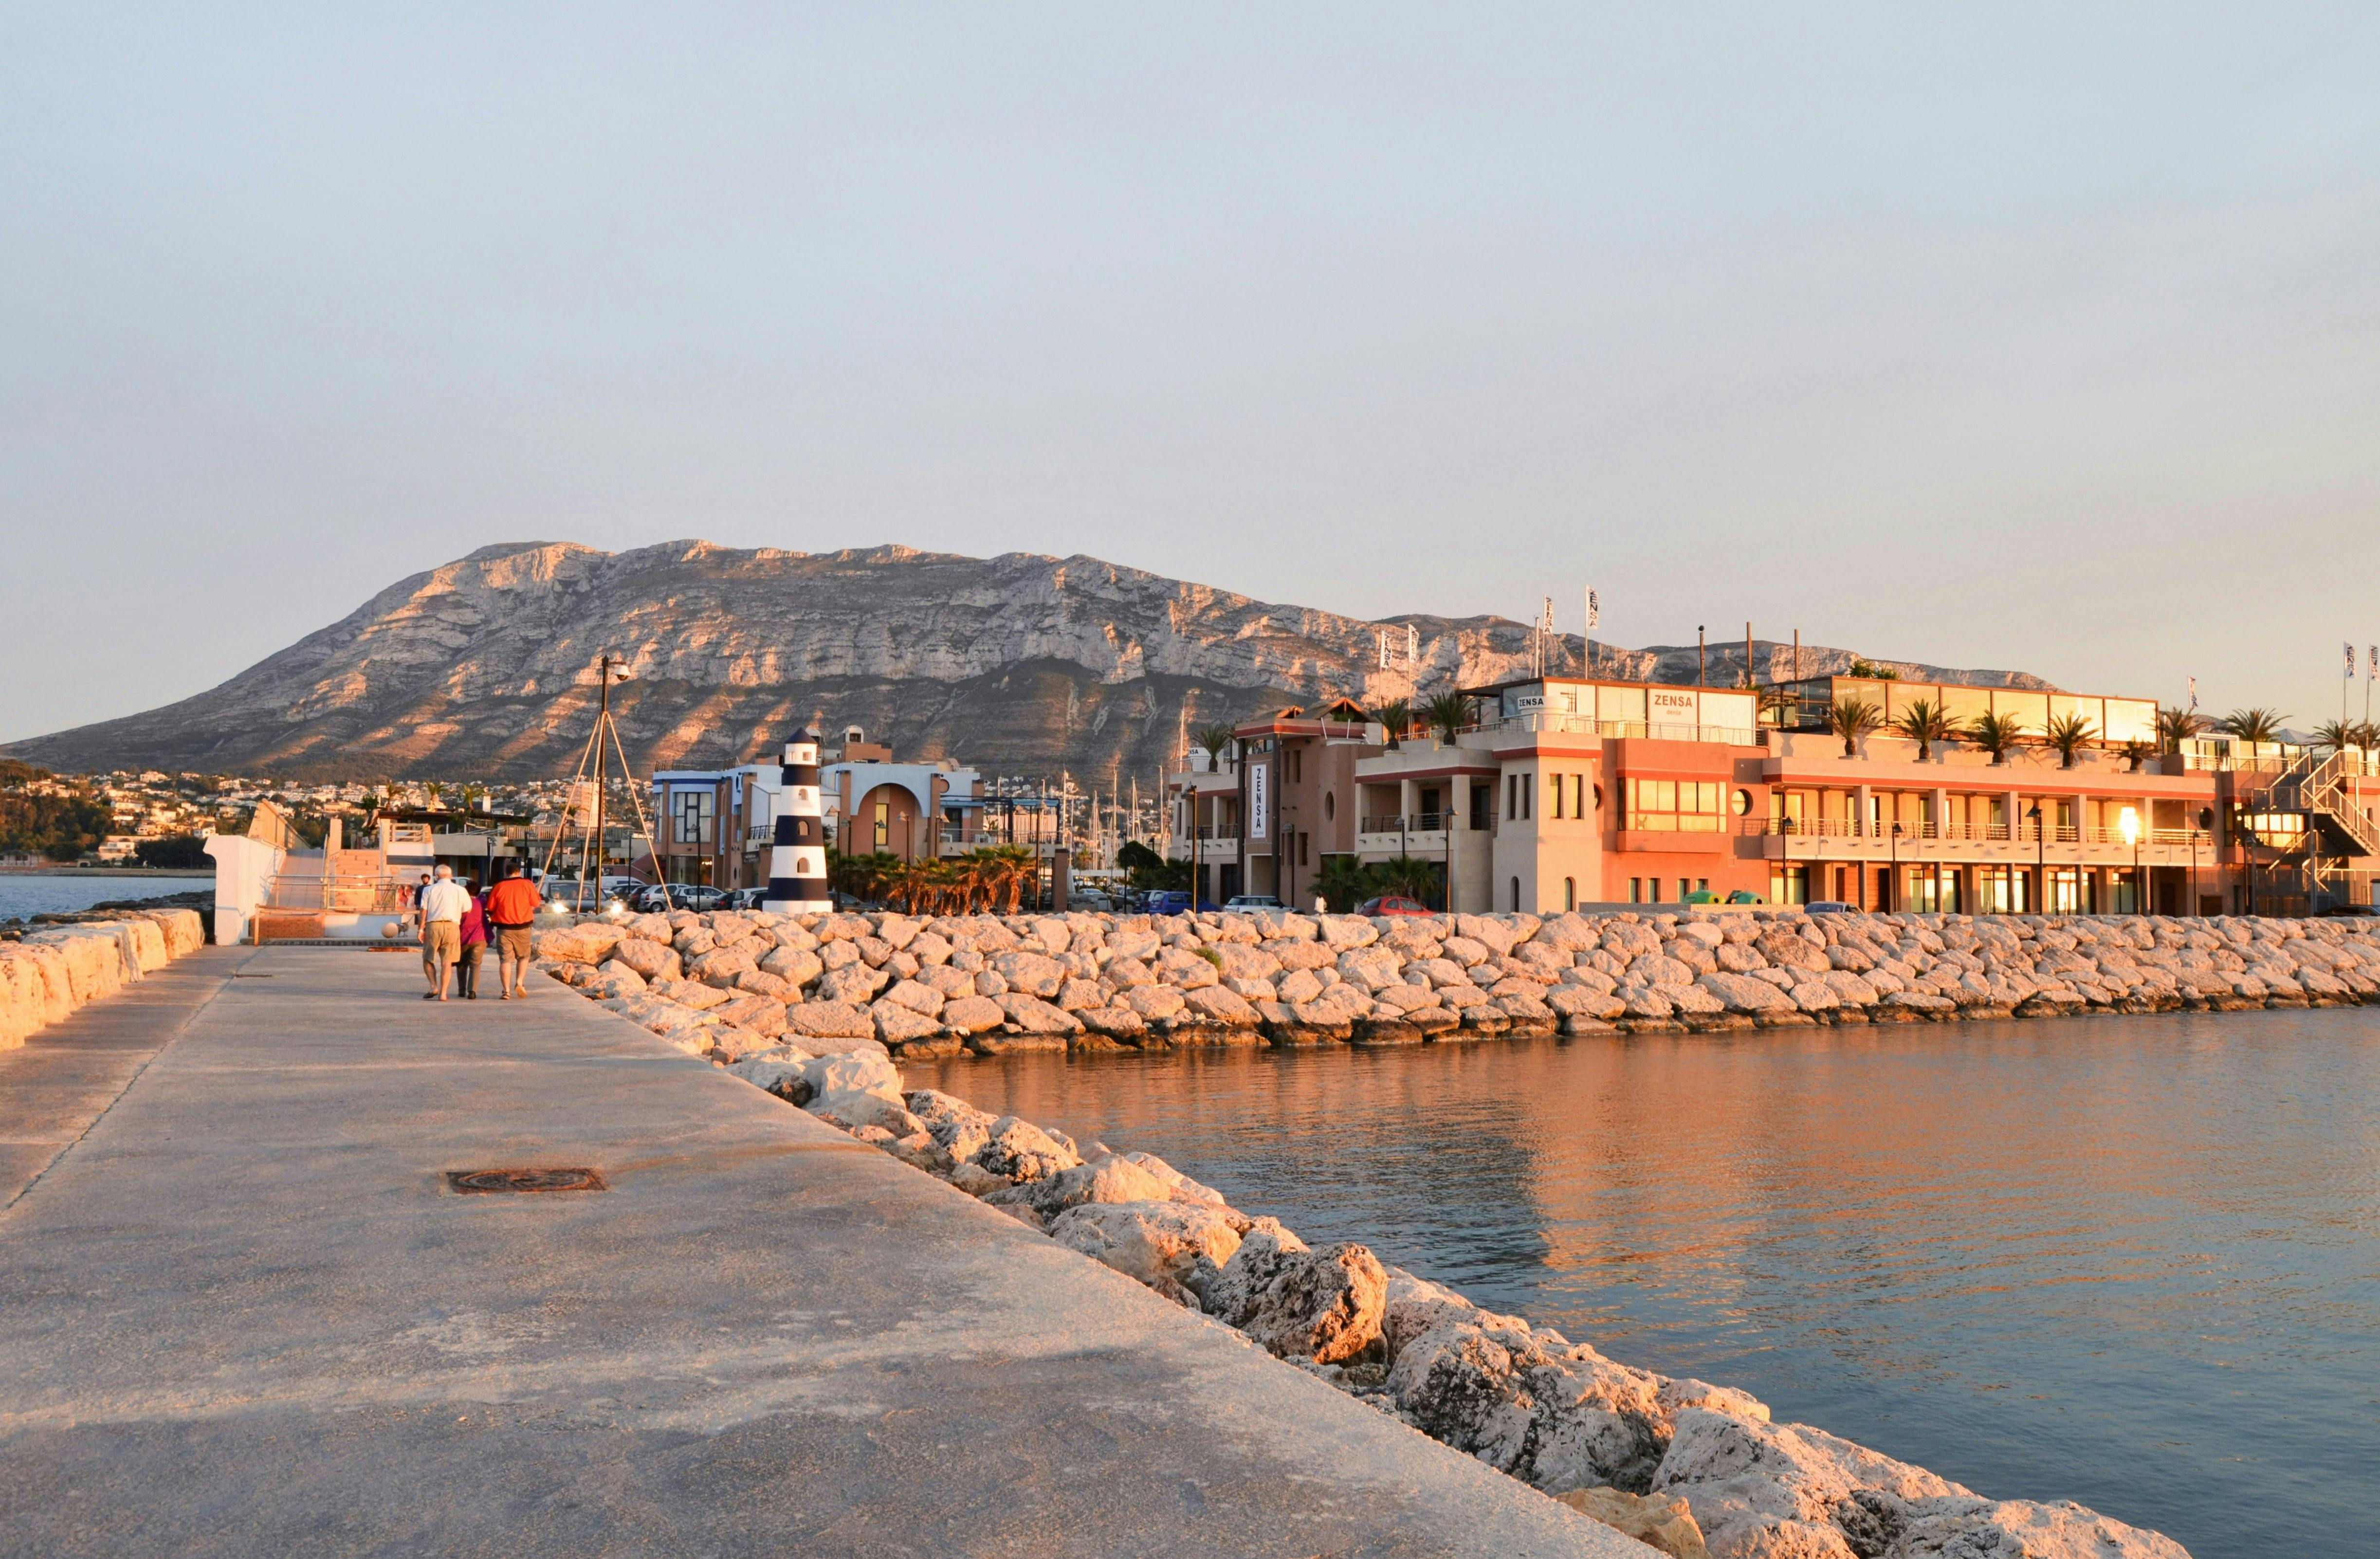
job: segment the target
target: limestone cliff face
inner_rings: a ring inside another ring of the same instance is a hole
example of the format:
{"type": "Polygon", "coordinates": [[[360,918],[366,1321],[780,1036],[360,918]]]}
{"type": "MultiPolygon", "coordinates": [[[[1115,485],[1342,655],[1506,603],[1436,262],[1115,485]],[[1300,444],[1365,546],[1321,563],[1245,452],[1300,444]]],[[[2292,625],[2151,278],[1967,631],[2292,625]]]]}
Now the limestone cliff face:
{"type": "MultiPolygon", "coordinates": [[[[890,547],[819,555],[679,541],[613,554],[569,543],[499,544],[388,587],[347,616],[206,693],[150,712],[14,743],[9,755],[71,771],[135,767],[314,777],[547,777],[574,767],[589,725],[599,656],[620,657],[633,678],[613,695],[630,763],[638,767],[739,762],[770,751],[815,711],[832,732],[856,722],[905,755],[952,755],[999,773],[1151,774],[1177,751],[1181,731],[1298,703],[1310,707],[1342,695],[1367,705],[1498,680],[1526,669],[1529,630],[1507,619],[1403,616],[1377,622],[1265,602],[1094,560],[1011,553],[987,560],[890,547]],[[1395,665],[1378,667],[1378,634],[1395,641],[1395,665]],[[1406,624],[1418,631],[1417,662],[1403,661],[1406,624]]],[[[1597,646],[1598,674],[1693,683],[1694,647],[1623,650],[1597,646]]],[[[2038,678],[1897,663],[1905,676],[2039,687],[2038,678]]],[[[1717,685],[1740,679],[1743,649],[1714,646],[1707,676],[1717,685]]],[[[1847,669],[1851,654],[1805,646],[1805,674],[1847,669]]],[[[1787,673],[1788,648],[1758,644],[1763,679],[1787,673]]],[[[1573,669],[1581,647],[1573,636],[1562,650],[1573,669]]]]}

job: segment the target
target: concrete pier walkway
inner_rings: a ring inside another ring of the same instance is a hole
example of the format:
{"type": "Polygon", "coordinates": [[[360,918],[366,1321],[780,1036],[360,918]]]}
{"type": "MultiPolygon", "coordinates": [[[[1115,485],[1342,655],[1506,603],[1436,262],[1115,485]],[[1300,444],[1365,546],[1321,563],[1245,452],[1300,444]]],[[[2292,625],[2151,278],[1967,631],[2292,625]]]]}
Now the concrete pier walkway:
{"type": "Polygon", "coordinates": [[[413,958],[351,950],[209,949],[0,1061],[0,1555],[490,1554],[494,1555],[1645,1555],[1650,1552],[1255,1350],[1236,1336],[542,981],[529,1002],[424,1003],[413,958]],[[457,1195],[446,1172],[525,1166],[596,1167],[609,1190],[457,1195]]]}

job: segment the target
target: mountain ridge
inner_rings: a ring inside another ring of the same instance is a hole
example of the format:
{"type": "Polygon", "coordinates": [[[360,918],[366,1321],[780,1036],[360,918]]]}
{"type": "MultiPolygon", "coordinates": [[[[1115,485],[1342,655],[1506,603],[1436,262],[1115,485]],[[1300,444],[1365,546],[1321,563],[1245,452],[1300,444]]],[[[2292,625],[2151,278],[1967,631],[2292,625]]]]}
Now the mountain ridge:
{"type": "MultiPolygon", "coordinates": [[[[739,763],[770,752],[815,711],[834,730],[857,723],[905,757],[953,756],[997,773],[1148,774],[1174,755],[1184,729],[1346,695],[1370,707],[1526,672],[1530,628],[1511,619],[1407,613],[1372,620],[1270,602],[1088,557],[1013,552],[980,559],[891,544],[818,554],[682,538],[612,553],[567,540],[493,543],[384,586],[349,613],[203,692],[150,711],[0,745],[6,755],[67,771],[143,767],[316,778],[534,778],[570,771],[592,719],[598,657],[617,654],[631,674],[612,696],[628,761],[638,767],[739,763]],[[1395,637],[1395,664],[1380,667],[1376,645],[1384,631],[1395,637]],[[1408,625],[1420,643],[1413,664],[1402,655],[1408,625]]],[[[1596,674],[1631,681],[1694,681],[1695,646],[1625,649],[1597,642],[1596,674]]],[[[2030,674],[1879,660],[1906,677],[1983,685],[2049,686],[2030,674]]],[[[1739,644],[1708,647],[1710,683],[1738,685],[1745,656],[1739,644]]],[[[1753,660],[1762,681],[1791,673],[1788,647],[1755,640],[1753,660]]],[[[1803,673],[1841,672],[1856,659],[1848,651],[1803,646],[1803,673]]],[[[1567,635],[1560,659],[1575,667],[1582,641],[1567,635]]]]}

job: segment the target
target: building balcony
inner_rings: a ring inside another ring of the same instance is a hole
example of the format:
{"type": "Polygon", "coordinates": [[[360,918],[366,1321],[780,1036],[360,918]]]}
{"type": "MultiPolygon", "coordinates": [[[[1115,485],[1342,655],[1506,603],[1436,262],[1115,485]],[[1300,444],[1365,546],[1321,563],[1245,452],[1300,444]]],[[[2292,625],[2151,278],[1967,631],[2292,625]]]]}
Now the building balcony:
{"type": "Polygon", "coordinates": [[[1737,826],[1738,837],[1759,837],[1767,860],[1935,860],[2024,864],[2040,859],[2050,864],[2129,866],[2136,856],[2143,865],[2186,865],[2213,859],[2217,841],[2212,832],[2196,828],[2143,829],[2129,841],[2119,828],[2060,827],[2020,821],[2018,826],[1907,824],[1866,823],[1850,819],[1742,819],[1737,826]]]}
{"type": "MultiPolygon", "coordinates": [[[[1196,829],[1196,847],[1198,858],[1203,862],[1220,860],[1237,855],[1241,842],[1234,828],[1219,831],[1213,825],[1196,829]]],[[[1167,859],[1187,861],[1192,857],[1192,841],[1186,835],[1173,835],[1167,846],[1167,859]]]]}

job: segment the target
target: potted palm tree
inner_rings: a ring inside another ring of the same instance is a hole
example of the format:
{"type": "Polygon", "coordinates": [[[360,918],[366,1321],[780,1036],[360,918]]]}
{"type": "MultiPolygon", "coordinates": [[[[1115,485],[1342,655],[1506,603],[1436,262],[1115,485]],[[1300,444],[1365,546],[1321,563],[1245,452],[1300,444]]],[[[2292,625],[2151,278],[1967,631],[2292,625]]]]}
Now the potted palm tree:
{"type": "Polygon", "coordinates": [[[2015,716],[1988,710],[1970,724],[1964,733],[1966,739],[1989,754],[1994,765],[2004,763],[2008,753],[2023,742],[2025,729],[2022,721],[2015,716]]]}
{"type": "Polygon", "coordinates": [[[2208,722],[2193,711],[2179,708],[2161,708],[2157,717],[2158,737],[2165,752],[2179,754],[2183,742],[2196,736],[2205,730],[2208,722]]]}
{"type": "Polygon", "coordinates": [[[1226,753],[1233,738],[1232,728],[1226,724],[1218,723],[1202,726],[1192,735],[1193,745],[1209,755],[1211,767],[1218,771],[1221,769],[1226,753]]]}
{"type": "Polygon", "coordinates": [[[1413,721],[1413,710],[1409,701],[1401,698],[1384,705],[1379,712],[1379,718],[1385,731],[1387,745],[1392,749],[1398,747],[1402,738],[1409,733],[1413,721]]]}
{"type": "Polygon", "coordinates": [[[2094,742],[2096,732],[2095,723],[2077,712],[2054,718],[2044,731],[2043,742],[2060,754],[2061,768],[2072,768],[2081,749],[2094,742]]]}
{"type": "Polygon", "coordinates": [[[2265,707],[2252,707],[2233,711],[2219,722],[2221,730],[2235,739],[2254,743],[2277,743],[2281,741],[2283,715],[2265,707]]]}
{"type": "Polygon", "coordinates": [[[1422,715],[1434,733],[1448,746],[1455,745],[1463,727],[1470,723],[1470,702],[1458,693],[1450,692],[1435,697],[1423,707],[1422,715]]]}
{"type": "Polygon", "coordinates": [[[2153,743],[2139,738],[2123,743],[2119,750],[2128,763],[2128,772],[2138,773],[2142,771],[2146,762],[2156,755],[2157,750],[2153,743]]]}
{"type": "Polygon", "coordinates": [[[1910,702],[1892,724],[1892,729],[1918,743],[1918,762],[1929,762],[1932,743],[1951,740],[1958,731],[1939,704],[1921,698],[1910,702]]]}
{"type": "Polygon", "coordinates": [[[1829,719],[1830,730],[1844,740],[1844,757],[1850,758],[1857,756],[1857,743],[1868,733],[1879,728],[1882,722],[1879,710],[1866,700],[1856,696],[1848,696],[1837,700],[1832,707],[1829,719]]]}

